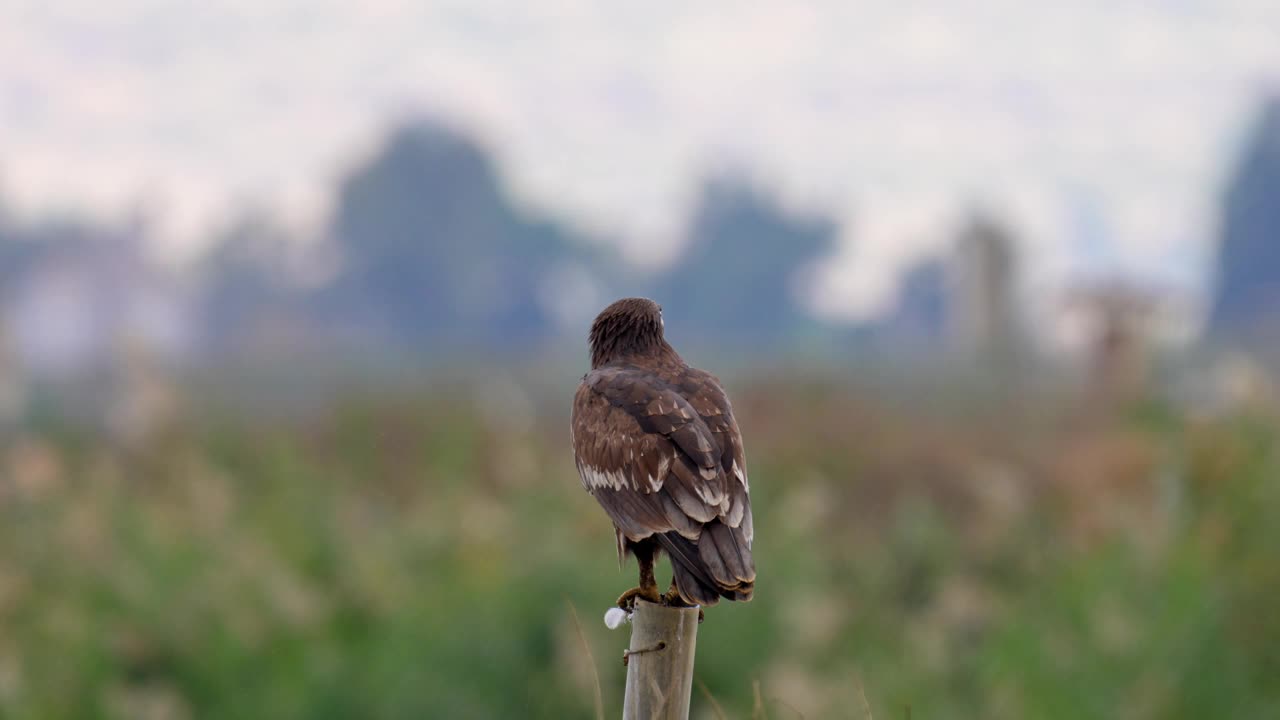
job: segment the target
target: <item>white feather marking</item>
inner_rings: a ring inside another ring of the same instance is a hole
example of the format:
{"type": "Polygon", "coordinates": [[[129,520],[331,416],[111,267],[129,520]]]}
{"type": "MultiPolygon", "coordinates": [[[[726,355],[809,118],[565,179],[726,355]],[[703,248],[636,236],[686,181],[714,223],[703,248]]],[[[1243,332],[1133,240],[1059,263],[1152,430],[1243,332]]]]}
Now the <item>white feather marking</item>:
{"type": "Polygon", "coordinates": [[[725,499],[723,494],[716,491],[716,488],[710,485],[700,485],[695,488],[696,493],[703,502],[710,507],[720,507],[725,499]]]}
{"type": "Polygon", "coordinates": [[[651,487],[655,492],[661,488],[670,469],[670,464],[672,460],[672,456],[660,457],[658,469],[658,476],[655,481],[651,481],[651,487]]]}
{"type": "Polygon", "coordinates": [[[584,464],[580,466],[580,474],[584,483],[588,490],[605,488],[620,490],[627,486],[626,477],[621,471],[607,471],[592,467],[584,464]]]}

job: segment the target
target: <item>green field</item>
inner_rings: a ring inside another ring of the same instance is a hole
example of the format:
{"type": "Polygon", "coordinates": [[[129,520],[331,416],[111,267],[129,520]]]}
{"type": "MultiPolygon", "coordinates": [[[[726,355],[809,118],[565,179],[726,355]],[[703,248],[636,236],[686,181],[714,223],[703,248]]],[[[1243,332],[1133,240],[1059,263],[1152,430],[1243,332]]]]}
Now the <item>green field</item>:
{"type": "MultiPolygon", "coordinates": [[[[47,422],[5,442],[0,457],[0,715],[6,718],[593,718],[594,668],[610,718],[620,707],[626,630],[607,631],[599,618],[615,596],[635,582],[634,565],[618,570],[608,520],[579,485],[567,442],[567,405],[531,403],[532,417],[513,417],[477,406],[467,393],[419,391],[342,400],[330,410],[281,422],[246,413],[186,414],[125,446],[77,423],[47,422]],[[571,609],[576,609],[587,642],[580,642],[571,609]]],[[[730,382],[747,442],[755,513],[758,584],[755,602],[709,608],[698,642],[697,676],[729,717],[752,717],[756,685],[768,718],[862,718],[864,695],[875,718],[1280,718],[1280,424],[1267,412],[1193,419],[1155,403],[1103,414],[1056,406],[966,409],[895,403],[835,382],[798,388],[730,382]]],[[[711,702],[698,690],[693,715],[713,718],[711,702]]]]}

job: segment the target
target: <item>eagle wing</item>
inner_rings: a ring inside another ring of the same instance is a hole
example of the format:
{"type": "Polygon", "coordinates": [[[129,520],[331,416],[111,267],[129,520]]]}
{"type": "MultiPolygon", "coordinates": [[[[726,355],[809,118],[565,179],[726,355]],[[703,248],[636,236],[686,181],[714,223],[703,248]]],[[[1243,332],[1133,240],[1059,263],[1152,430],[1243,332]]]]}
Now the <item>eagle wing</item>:
{"type": "Polygon", "coordinates": [[[753,538],[753,527],[750,509],[749,486],[743,441],[729,401],[718,379],[709,373],[690,367],[680,379],[681,390],[703,422],[712,433],[715,442],[720,449],[720,454],[717,460],[726,480],[726,489],[730,496],[730,506],[727,524],[731,527],[742,527],[745,538],[749,546],[753,538]]]}
{"type": "Polygon", "coordinates": [[[632,366],[600,367],[586,375],[575,396],[570,434],[582,483],[608,513],[618,531],[620,556],[625,553],[626,541],[637,542],[652,537],[672,556],[678,586],[687,600],[712,605],[720,596],[750,599],[755,573],[750,551],[752,527],[747,478],[740,434],[726,396],[713,375],[686,368],[678,373],[661,373],[632,366]]]}

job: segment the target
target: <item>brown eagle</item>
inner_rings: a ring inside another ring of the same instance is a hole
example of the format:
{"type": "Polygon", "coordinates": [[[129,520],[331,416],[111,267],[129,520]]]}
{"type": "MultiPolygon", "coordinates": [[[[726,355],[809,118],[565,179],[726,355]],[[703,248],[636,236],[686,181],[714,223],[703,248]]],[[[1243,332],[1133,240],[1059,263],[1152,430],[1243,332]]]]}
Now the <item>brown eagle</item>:
{"type": "Polygon", "coordinates": [[[592,370],[584,376],[575,396],[571,424],[571,440],[583,486],[601,505],[614,523],[620,563],[629,552],[637,557],[641,584],[619,597],[618,605],[629,610],[637,596],[656,603],[708,606],[722,598],[747,601],[753,596],[755,570],[751,550],[753,527],[742,438],[727,397],[716,376],[689,366],[665,339],[661,306],[645,298],[626,298],[607,306],[593,322],[589,336],[592,370]],[[654,561],[663,551],[671,558],[674,574],[670,591],[660,596],[654,573],[654,561]]]}

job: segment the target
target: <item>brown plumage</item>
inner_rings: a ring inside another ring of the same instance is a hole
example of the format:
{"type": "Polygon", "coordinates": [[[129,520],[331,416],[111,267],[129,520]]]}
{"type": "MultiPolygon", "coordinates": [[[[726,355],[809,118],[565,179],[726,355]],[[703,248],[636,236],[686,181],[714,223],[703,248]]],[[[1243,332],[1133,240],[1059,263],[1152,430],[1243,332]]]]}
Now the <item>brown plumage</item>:
{"type": "Polygon", "coordinates": [[[716,377],[687,365],[664,338],[661,308],[649,299],[627,298],[611,304],[594,320],[589,337],[592,365],[575,394],[571,425],[571,438],[582,483],[606,511],[615,526],[620,561],[630,552],[640,564],[640,586],[621,597],[618,604],[627,606],[637,596],[658,602],[712,605],[721,599],[751,600],[756,573],[751,553],[752,520],[742,439],[729,402],[716,377]],[[671,557],[674,574],[672,591],[659,597],[652,566],[661,551],[671,557]]]}

